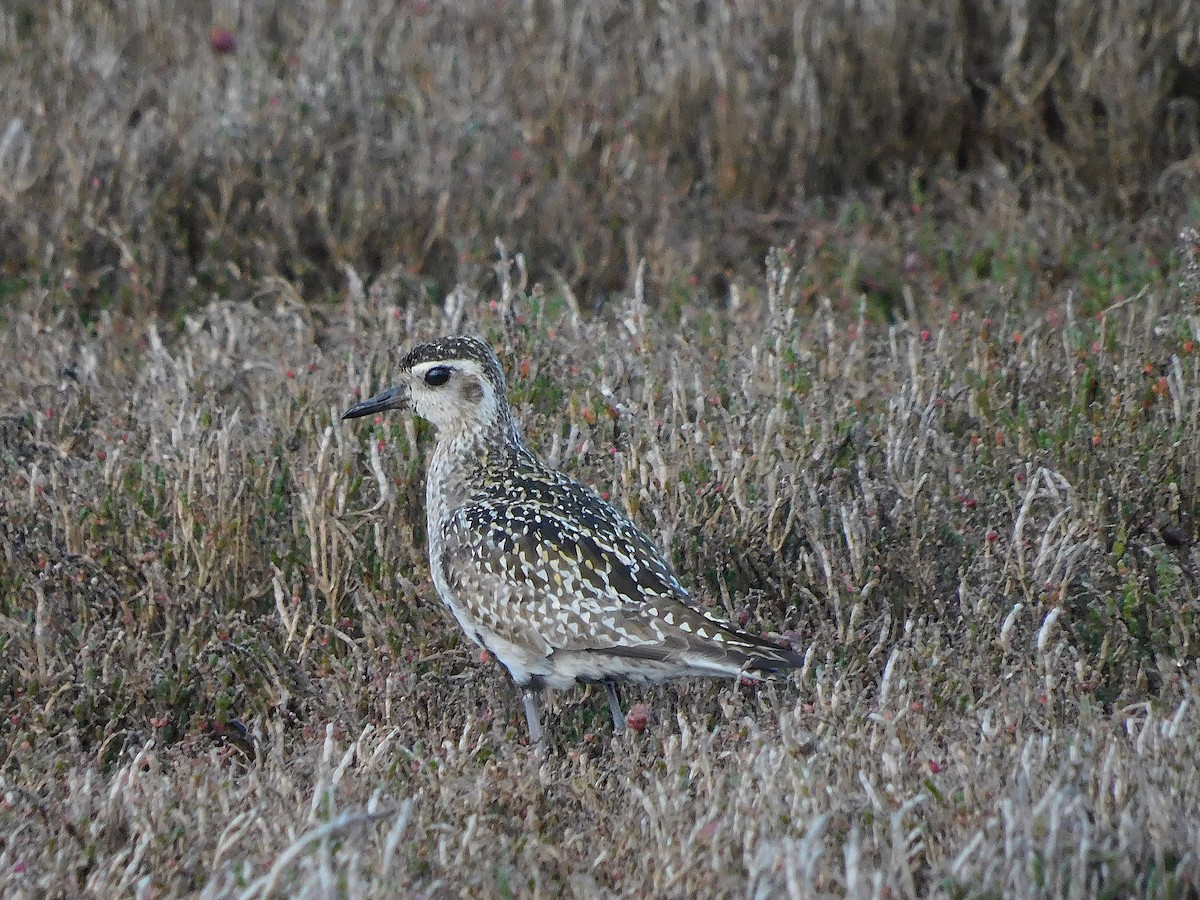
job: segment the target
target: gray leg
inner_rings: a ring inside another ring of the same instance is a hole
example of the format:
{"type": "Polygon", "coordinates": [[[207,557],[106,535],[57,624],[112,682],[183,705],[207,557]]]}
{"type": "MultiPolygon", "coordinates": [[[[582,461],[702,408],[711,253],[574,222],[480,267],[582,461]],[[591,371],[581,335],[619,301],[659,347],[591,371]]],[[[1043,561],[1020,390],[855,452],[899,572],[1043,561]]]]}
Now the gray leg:
{"type": "Polygon", "coordinates": [[[625,731],[626,727],[625,717],[621,709],[619,695],[614,681],[604,681],[607,700],[612,717],[614,730],[615,733],[621,733],[625,731]]]}
{"type": "Polygon", "coordinates": [[[527,719],[530,743],[537,745],[543,745],[545,741],[545,736],[540,721],[536,704],[535,693],[532,689],[524,689],[522,693],[522,700],[527,719]]]}

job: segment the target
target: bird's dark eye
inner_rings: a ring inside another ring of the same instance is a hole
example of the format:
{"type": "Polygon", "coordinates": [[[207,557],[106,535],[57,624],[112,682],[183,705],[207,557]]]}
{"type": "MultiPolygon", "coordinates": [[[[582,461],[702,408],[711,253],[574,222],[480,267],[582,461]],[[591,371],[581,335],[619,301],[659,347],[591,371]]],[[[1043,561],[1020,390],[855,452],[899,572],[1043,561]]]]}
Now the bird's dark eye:
{"type": "Polygon", "coordinates": [[[449,379],[452,371],[450,367],[446,366],[437,366],[430,369],[425,373],[424,378],[426,384],[433,387],[437,387],[445,384],[449,379]]]}

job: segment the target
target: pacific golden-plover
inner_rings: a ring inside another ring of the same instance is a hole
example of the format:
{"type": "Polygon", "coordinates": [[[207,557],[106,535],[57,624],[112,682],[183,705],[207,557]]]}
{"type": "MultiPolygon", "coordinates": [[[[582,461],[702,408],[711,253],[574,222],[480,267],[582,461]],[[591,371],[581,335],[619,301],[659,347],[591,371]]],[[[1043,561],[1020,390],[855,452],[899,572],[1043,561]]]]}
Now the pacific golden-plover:
{"type": "Polygon", "coordinates": [[[794,668],[803,661],[796,653],[773,642],[735,629],[697,606],[658,548],[625,516],[588,489],[544,463],[526,447],[509,404],[503,372],[489,345],[470,337],[446,337],[414,347],[401,361],[399,384],[348,409],[344,420],[406,407],[435,426],[438,438],[428,469],[426,489],[427,532],[432,577],[439,595],[469,637],[503,663],[521,690],[531,742],[541,743],[544,737],[535,697],[540,688],[565,688],[578,683],[603,683],[616,732],[626,727],[615,684],[618,679],[650,684],[681,676],[737,676],[794,668]]]}

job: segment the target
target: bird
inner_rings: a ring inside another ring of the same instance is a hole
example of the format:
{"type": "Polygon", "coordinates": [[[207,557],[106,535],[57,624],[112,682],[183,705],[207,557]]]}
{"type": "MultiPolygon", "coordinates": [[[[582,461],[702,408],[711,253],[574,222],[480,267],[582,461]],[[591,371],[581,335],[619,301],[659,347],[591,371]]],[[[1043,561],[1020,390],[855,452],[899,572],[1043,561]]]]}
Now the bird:
{"type": "Polygon", "coordinates": [[[683,676],[760,678],[801,666],[802,658],[790,648],[741,630],[703,609],[680,581],[660,549],[630,519],[591,490],[544,462],[527,446],[509,402],[503,369],[489,344],[468,336],[446,336],[412,347],[399,364],[398,384],[347,409],[344,420],[404,409],[430,422],[437,436],[426,474],[426,519],[430,572],[438,595],[468,637],[504,665],[519,689],[532,745],[546,743],[536,698],[543,688],[564,689],[579,683],[602,683],[616,733],[626,730],[617,681],[652,684],[683,676]]]}

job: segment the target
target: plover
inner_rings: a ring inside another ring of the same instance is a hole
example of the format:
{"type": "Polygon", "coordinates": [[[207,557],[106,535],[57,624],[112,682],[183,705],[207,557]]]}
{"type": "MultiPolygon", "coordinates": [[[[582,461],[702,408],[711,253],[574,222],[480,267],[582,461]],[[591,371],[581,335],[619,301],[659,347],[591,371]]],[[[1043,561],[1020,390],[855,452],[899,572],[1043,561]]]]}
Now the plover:
{"type": "Polygon", "coordinates": [[[750,677],[800,666],[801,656],[768,640],[739,630],[701,608],[678,579],[660,549],[623,514],[587,488],[544,463],[525,445],[507,398],[505,378],[495,355],[486,343],[469,337],[446,337],[416,346],[401,361],[399,384],[350,408],[344,420],[406,408],[435,426],[437,441],[427,473],[426,512],[431,574],[438,593],[469,638],[503,662],[520,689],[532,743],[545,741],[535,697],[540,689],[603,683],[616,732],[626,727],[615,684],[620,680],[651,684],[681,676],[750,677]]]}

